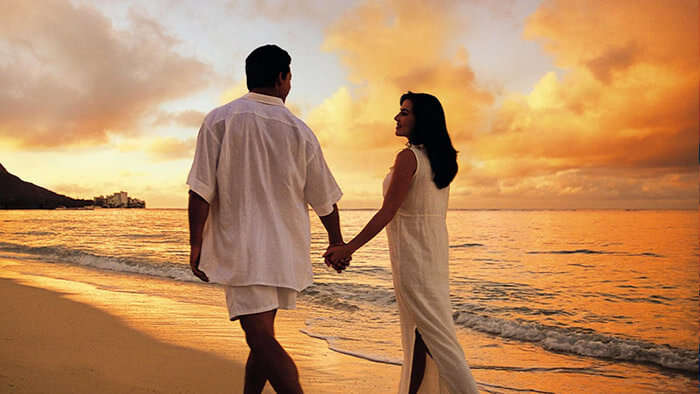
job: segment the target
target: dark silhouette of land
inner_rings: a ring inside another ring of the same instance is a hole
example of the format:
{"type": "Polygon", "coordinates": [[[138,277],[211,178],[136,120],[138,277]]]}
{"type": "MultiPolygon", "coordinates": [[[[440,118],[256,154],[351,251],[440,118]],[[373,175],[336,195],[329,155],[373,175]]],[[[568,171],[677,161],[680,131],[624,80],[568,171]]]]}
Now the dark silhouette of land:
{"type": "Polygon", "coordinates": [[[22,180],[18,177],[10,173],[0,163],[0,209],[54,209],[59,207],[74,208],[89,206],[93,205],[93,200],[88,200],[74,199],[51,191],[44,188],[22,180]]]}

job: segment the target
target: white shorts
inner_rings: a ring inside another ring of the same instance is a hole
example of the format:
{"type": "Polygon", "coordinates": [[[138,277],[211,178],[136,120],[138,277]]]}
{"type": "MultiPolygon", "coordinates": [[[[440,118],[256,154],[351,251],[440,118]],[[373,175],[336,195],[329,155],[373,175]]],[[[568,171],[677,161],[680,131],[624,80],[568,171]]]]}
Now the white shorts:
{"type": "Polygon", "coordinates": [[[248,286],[225,286],[226,303],[231,321],[237,320],[240,316],[245,315],[259,313],[279,309],[295,309],[297,291],[289,288],[259,285],[250,285],[248,286]]]}

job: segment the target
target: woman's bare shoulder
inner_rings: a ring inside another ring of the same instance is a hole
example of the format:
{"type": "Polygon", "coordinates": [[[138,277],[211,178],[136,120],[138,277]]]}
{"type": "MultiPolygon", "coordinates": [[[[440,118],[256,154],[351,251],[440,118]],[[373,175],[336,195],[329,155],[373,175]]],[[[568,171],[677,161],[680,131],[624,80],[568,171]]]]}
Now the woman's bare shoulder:
{"type": "Polygon", "coordinates": [[[395,161],[394,167],[394,171],[404,171],[413,174],[417,167],[417,159],[415,153],[409,148],[405,148],[397,154],[395,161]]]}

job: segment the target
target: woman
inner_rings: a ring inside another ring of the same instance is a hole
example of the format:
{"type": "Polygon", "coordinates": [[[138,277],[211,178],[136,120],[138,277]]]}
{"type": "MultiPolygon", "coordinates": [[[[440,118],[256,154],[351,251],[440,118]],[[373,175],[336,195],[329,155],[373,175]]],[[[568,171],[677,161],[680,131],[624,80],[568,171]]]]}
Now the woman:
{"type": "Polygon", "coordinates": [[[384,200],[381,208],[355,238],[346,245],[329,248],[324,257],[336,267],[345,259],[370,240],[386,225],[395,292],[400,315],[404,356],[399,393],[416,393],[422,382],[426,364],[426,352],[437,366],[439,378],[434,387],[423,387],[420,391],[448,391],[452,393],[476,393],[478,390],[456,336],[449,297],[448,258],[448,242],[446,224],[446,214],[449,195],[449,185],[457,173],[456,153],[447,131],[444,112],[438,99],[429,94],[408,92],[400,98],[401,110],[395,117],[397,136],[408,138],[408,147],[397,155],[394,166],[384,181],[384,200]]]}

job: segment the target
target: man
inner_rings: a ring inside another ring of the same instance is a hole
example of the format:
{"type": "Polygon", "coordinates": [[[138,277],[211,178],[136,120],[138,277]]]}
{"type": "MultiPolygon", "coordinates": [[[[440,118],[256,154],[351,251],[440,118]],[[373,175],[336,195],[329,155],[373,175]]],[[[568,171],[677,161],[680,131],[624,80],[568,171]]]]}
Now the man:
{"type": "MultiPolygon", "coordinates": [[[[246,59],[246,71],[248,94],[210,112],[206,117],[199,132],[194,160],[187,182],[189,186],[190,264],[194,275],[206,282],[210,281],[224,285],[230,320],[240,320],[250,351],[246,366],[244,393],[260,393],[268,379],[276,392],[301,393],[297,368],[291,358],[277,341],[274,334],[274,320],[278,309],[294,309],[297,293],[312,283],[312,269],[309,257],[310,242],[308,204],[314,209],[328,233],[330,245],[343,243],[336,204],[342,194],[325,162],[318,141],[310,129],[284,106],[291,84],[290,57],[287,52],[275,45],[265,45],[254,50],[246,59]]],[[[348,265],[344,263],[334,267],[339,272],[348,265]]]]}

